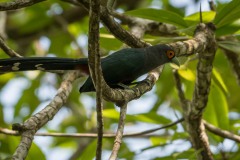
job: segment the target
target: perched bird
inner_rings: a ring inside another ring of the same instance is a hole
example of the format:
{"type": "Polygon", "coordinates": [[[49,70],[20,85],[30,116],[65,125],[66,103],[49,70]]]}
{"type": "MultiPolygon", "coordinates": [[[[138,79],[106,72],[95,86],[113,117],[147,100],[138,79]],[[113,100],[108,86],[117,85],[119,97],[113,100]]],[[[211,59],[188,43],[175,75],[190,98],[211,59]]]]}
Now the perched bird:
{"type": "MultiPolygon", "coordinates": [[[[120,50],[106,57],[101,59],[101,63],[103,75],[105,80],[110,87],[115,88],[122,88],[121,84],[125,85],[129,85],[133,81],[139,77],[164,64],[170,62],[180,65],[178,61],[173,50],[169,46],[162,44],[157,45],[144,48],[129,48],[120,50]]],[[[50,57],[31,57],[29,58],[18,58],[0,59],[0,73],[13,72],[19,71],[38,70],[80,70],[85,73],[89,74],[88,63],[87,58],[75,59],[64,58],[50,57]]],[[[80,89],[80,92],[86,92],[95,91],[95,89],[90,75],[88,78],[80,89]]]]}

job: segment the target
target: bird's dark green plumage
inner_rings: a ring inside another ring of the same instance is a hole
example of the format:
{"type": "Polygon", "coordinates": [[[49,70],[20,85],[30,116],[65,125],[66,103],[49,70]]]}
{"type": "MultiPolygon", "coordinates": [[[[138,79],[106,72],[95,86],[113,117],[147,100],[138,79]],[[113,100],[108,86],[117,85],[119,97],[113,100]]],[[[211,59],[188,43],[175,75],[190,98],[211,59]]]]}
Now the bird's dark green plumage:
{"type": "MultiPolygon", "coordinates": [[[[159,66],[168,62],[172,62],[178,64],[178,61],[176,60],[174,51],[170,47],[166,45],[156,45],[151,47],[143,48],[133,48],[123,49],[112,54],[106,57],[101,60],[102,69],[104,78],[108,85],[112,87],[117,87],[119,83],[127,85],[142,75],[147,73],[159,66]]],[[[88,73],[88,63],[86,58],[80,59],[72,59],[52,57],[38,58],[20,58],[0,59],[0,73],[11,72],[15,71],[38,70],[70,70],[79,69],[87,73],[88,73]]],[[[93,83],[90,76],[80,89],[80,92],[86,92],[95,91],[93,83]]]]}

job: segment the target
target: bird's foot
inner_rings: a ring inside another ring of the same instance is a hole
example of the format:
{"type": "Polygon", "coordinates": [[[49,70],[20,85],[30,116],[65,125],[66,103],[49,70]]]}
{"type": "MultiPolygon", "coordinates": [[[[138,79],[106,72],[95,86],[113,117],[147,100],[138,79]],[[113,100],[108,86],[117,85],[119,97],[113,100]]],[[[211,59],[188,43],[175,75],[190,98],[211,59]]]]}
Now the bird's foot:
{"type": "Polygon", "coordinates": [[[150,80],[146,79],[144,79],[144,80],[136,82],[133,82],[129,85],[137,85],[143,83],[147,83],[145,84],[150,85],[151,84],[150,80]]]}
{"type": "Polygon", "coordinates": [[[116,85],[120,87],[118,88],[127,89],[131,89],[129,86],[122,83],[119,83],[116,85]]]}

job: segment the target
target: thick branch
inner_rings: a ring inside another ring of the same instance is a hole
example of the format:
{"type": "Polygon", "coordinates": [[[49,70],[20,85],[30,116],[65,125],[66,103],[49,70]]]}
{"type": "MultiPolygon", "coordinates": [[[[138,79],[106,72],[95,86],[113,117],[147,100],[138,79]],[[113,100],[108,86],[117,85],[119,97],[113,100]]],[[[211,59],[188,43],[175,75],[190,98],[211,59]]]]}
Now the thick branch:
{"type": "Polygon", "coordinates": [[[215,28],[210,24],[204,25],[206,24],[200,24],[196,30],[195,37],[198,36],[204,38],[206,41],[205,45],[206,47],[205,51],[199,53],[199,61],[197,67],[197,75],[195,84],[195,88],[192,101],[188,109],[184,110],[184,118],[186,121],[187,131],[189,132],[190,138],[194,148],[199,151],[197,155],[198,159],[213,159],[209,146],[208,138],[206,134],[204,125],[202,121],[202,112],[206,105],[208,100],[208,96],[210,88],[212,68],[212,65],[214,58],[216,50],[216,43],[215,38],[213,33],[215,28]]]}
{"type": "Polygon", "coordinates": [[[202,111],[206,106],[208,98],[209,90],[210,92],[211,76],[212,71],[214,56],[215,58],[216,48],[217,50],[216,41],[214,35],[214,29],[210,27],[212,26],[210,25],[205,25],[205,28],[203,25],[204,32],[200,31],[204,35],[206,36],[207,40],[206,46],[206,50],[204,52],[200,52],[199,55],[199,61],[197,67],[197,76],[195,84],[195,88],[192,103],[193,109],[192,107],[191,114],[191,119],[195,119],[193,118],[197,116],[197,117],[201,116],[202,111]]]}
{"type": "Polygon", "coordinates": [[[204,51],[208,43],[208,41],[206,33],[204,33],[205,27],[204,29],[205,25],[204,24],[200,24],[197,28],[195,32],[194,38],[189,40],[184,41],[180,41],[168,44],[174,49],[176,56],[191,56],[189,55],[200,53],[204,51]]]}

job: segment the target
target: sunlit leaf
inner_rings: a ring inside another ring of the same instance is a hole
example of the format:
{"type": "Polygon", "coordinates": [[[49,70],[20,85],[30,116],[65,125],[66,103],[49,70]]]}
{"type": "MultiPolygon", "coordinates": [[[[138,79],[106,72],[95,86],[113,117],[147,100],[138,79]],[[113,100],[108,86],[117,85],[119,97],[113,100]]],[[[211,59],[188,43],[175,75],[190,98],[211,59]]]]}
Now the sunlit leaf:
{"type": "Polygon", "coordinates": [[[119,112],[118,112],[114,109],[106,109],[104,110],[103,111],[103,116],[109,118],[115,119],[119,119],[119,112]]]}
{"type": "Polygon", "coordinates": [[[166,137],[151,137],[150,139],[152,144],[154,145],[165,144],[167,141],[166,137]]]}
{"type": "MultiPolygon", "coordinates": [[[[198,12],[193,14],[192,14],[183,18],[185,19],[183,20],[188,21],[186,22],[190,25],[192,25],[193,23],[196,24],[200,23],[200,13],[198,12]]],[[[204,23],[209,22],[210,22],[214,19],[216,12],[210,11],[205,11],[203,12],[202,13],[202,19],[204,23]]]]}
{"type": "Polygon", "coordinates": [[[171,138],[172,141],[180,139],[187,139],[189,135],[188,134],[187,132],[175,132],[171,138]]]}
{"type": "Polygon", "coordinates": [[[191,81],[195,81],[195,74],[189,69],[179,69],[178,71],[179,75],[187,80],[191,81]]]}
{"type": "Polygon", "coordinates": [[[169,119],[163,116],[156,114],[158,113],[152,112],[148,112],[150,113],[140,114],[132,115],[128,115],[130,119],[137,121],[139,121],[147,123],[163,124],[166,124],[172,122],[169,119]]]}
{"type": "MultiPolygon", "coordinates": [[[[167,118],[163,116],[159,115],[155,112],[150,112],[148,113],[132,115],[127,114],[126,117],[127,120],[133,122],[143,122],[148,123],[161,124],[165,124],[172,123],[170,122],[172,121],[167,118]]],[[[103,112],[103,116],[108,118],[115,119],[119,119],[119,112],[118,112],[114,109],[105,109],[103,112]]]]}
{"type": "Polygon", "coordinates": [[[145,8],[147,9],[139,9],[126,12],[124,13],[131,16],[133,16],[148,19],[160,22],[163,22],[171,24],[176,25],[183,28],[187,27],[187,23],[184,21],[183,17],[176,13],[165,10],[161,10],[149,8],[145,8]]]}

